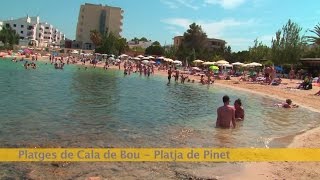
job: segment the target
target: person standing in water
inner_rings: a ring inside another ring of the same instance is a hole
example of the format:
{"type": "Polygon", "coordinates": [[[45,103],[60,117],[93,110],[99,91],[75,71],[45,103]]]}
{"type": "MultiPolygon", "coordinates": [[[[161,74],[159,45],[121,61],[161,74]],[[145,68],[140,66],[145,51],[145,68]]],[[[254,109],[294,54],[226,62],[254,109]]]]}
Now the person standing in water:
{"type": "Polygon", "coordinates": [[[217,111],[217,116],[216,127],[219,128],[229,128],[232,126],[234,129],[236,126],[235,115],[235,111],[234,107],[233,107],[229,105],[230,101],[230,100],[229,96],[226,95],[222,97],[224,105],[218,108],[217,111]]]}
{"type": "Polygon", "coordinates": [[[168,81],[167,85],[169,85],[171,81],[171,75],[172,73],[171,66],[168,71],[168,81]]]}
{"type": "Polygon", "coordinates": [[[245,116],[244,110],[242,106],[242,103],[240,99],[238,99],[234,102],[235,114],[235,119],[238,121],[242,121],[244,120],[244,116],[245,116]]]}

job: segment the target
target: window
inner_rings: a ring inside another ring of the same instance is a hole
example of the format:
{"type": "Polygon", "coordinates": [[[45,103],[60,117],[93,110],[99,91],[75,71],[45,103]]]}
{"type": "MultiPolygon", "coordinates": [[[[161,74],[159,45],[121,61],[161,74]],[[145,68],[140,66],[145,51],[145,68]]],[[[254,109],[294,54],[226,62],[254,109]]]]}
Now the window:
{"type": "Polygon", "coordinates": [[[16,24],[12,25],[15,27],[16,27],[16,24]]]}
{"type": "Polygon", "coordinates": [[[21,34],[23,34],[23,31],[21,31],[21,34]]]}
{"type": "Polygon", "coordinates": [[[24,25],[21,25],[21,28],[24,28],[24,25]]]}
{"type": "Polygon", "coordinates": [[[41,38],[41,34],[39,32],[39,38],[41,38]]]}
{"type": "Polygon", "coordinates": [[[28,26],[28,30],[32,30],[33,28],[33,26],[28,26]]]}
{"type": "Polygon", "coordinates": [[[45,29],[49,29],[49,27],[45,27],[45,29]]]}
{"type": "Polygon", "coordinates": [[[10,26],[10,24],[7,23],[6,26],[8,29],[10,26]]]}

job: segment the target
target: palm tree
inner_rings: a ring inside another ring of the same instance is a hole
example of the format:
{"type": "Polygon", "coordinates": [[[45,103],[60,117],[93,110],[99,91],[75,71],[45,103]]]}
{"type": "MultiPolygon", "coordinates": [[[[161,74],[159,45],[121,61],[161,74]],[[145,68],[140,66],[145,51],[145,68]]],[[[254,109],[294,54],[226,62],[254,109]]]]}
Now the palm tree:
{"type": "Polygon", "coordinates": [[[313,30],[311,30],[309,31],[313,33],[317,36],[307,36],[307,37],[309,41],[318,45],[320,45],[320,23],[317,23],[319,24],[315,26],[313,30]]]}

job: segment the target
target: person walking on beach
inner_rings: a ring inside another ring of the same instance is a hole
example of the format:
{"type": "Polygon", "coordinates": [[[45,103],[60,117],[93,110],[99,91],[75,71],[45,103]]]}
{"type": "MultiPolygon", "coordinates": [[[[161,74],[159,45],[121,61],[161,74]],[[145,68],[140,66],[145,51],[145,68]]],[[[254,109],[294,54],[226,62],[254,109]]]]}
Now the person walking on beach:
{"type": "Polygon", "coordinates": [[[172,73],[171,66],[168,71],[168,81],[167,85],[169,85],[171,81],[171,75],[172,73]]]}
{"type": "Polygon", "coordinates": [[[217,111],[217,116],[216,127],[219,128],[229,128],[232,126],[234,129],[236,126],[235,115],[235,111],[234,107],[233,107],[229,105],[230,101],[230,100],[229,96],[226,95],[222,97],[224,105],[218,108],[217,111]]]}

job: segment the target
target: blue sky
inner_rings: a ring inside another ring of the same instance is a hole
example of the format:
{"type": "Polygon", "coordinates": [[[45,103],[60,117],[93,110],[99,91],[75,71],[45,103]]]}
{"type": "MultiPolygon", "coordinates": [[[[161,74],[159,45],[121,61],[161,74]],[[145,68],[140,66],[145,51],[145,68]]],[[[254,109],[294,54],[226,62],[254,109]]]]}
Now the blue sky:
{"type": "Polygon", "coordinates": [[[320,2],[317,0],[255,0],[135,0],[89,0],[85,1],[81,0],[29,0],[27,1],[15,0],[5,1],[1,2],[0,11],[0,20],[5,20],[11,18],[17,18],[28,15],[33,16],[39,15],[42,21],[49,22],[65,33],[68,38],[74,39],[76,30],[76,26],[80,5],[86,2],[121,7],[124,11],[124,23],[122,36],[128,39],[135,37],[145,37],[154,41],[156,40],[163,44],[173,44],[172,38],[177,35],[182,35],[192,22],[200,24],[209,37],[225,39],[231,47],[233,51],[244,50],[253,45],[253,40],[257,38],[268,45],[277,30],[281,28],[288,20],[289,18],[296,22],[302,27],[304,32],[309,29],[312,29],[320,20],[320,2]]]}

